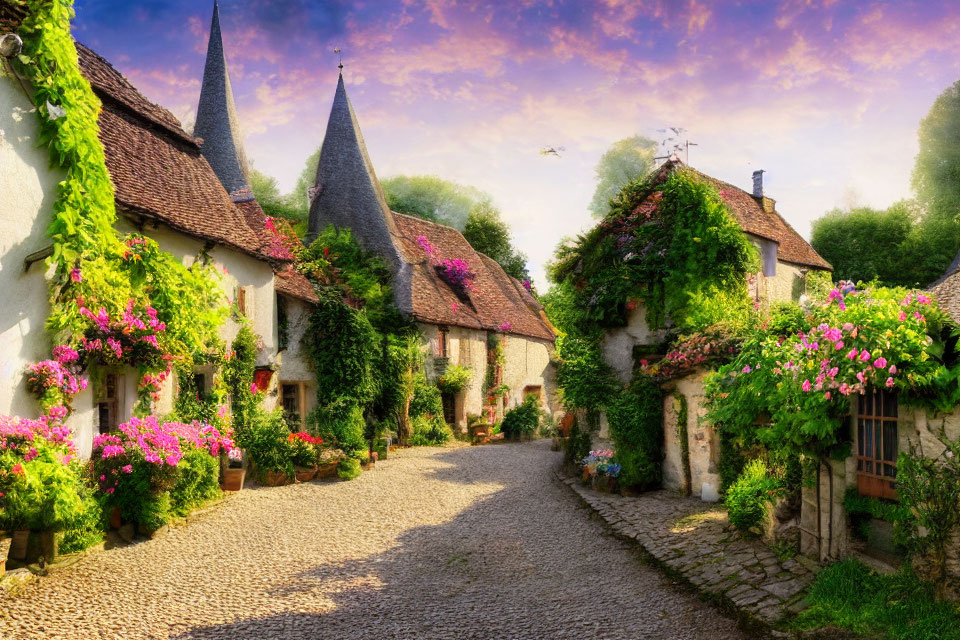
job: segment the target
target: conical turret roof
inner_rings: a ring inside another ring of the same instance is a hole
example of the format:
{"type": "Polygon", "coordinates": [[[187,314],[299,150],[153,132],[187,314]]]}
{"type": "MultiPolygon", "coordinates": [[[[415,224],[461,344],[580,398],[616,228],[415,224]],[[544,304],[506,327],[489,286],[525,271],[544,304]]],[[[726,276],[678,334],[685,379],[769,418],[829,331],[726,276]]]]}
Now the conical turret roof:
{"type": "Polygon", "coordinates": [[[349,228],[361,246],[382,256],[398,268],[401,261],[392,237],[396,232],[396,225],[366,148],[356,115],[347,95],[342,74],[338,83],[321,151],[314,187],[315,194],[311,203],[309,223],[310,240],[330,224],[340,228],[349,228]]]}
{"type": "Polygon", "coordinates": [[[238,119],[221,34],[218,5],[215,1],[213,12],[202,86],[198,105],[194,135],[204,140],[200,150],[213,169],[218,178],[236,203],[254,198],[249,186],[249,173],[247,160],[244,152],[238,119]]]}

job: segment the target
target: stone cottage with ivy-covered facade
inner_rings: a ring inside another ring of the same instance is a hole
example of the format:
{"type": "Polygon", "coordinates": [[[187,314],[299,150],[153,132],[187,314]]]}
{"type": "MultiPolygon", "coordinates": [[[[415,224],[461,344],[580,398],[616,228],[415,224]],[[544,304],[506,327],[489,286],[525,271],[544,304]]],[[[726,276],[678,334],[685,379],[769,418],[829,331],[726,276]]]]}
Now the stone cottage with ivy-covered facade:
{"type": "Polygon", "coordinates": [[[426,341],[428,379],[436,380],[450,363],[470,367],[472,377],[463,391],[444,395],[445,420],[465,432],[468,414],[487,415],[495,419],[530,395],[540,398],[543,409],[557,411],[553,359],[555,334],[539,303],[520,282],[506,274],[498,263],[474,250],[459,231],[446,226],[391,211],[369,157],[357,119],[340,74],[321,152],[310,211],[310,237],[315,237],[329,225],[350,229],[361,247],[380,256],[392,268],[394,301],[399,310],[415,320],[426,341]],[[442,261],[462,261],[473,276],[467,286],[459,286],[443,277],[442,261]]]}
{"type": "MultiPolygon", "coordinates": [[[[752,193],[688,168],[699,179],[715,188],[736,222],[760,255],[761,270],[746,275],[749,296],[758,305],[799,300],[807,291],[808,284],[829,275],[831,267],[790,225],[776,210],[776,201],[763,193],[762,172],[754,172],[752,193]]],[[[703,379],[708,371],[694,367],[671,380],[666,386],[670,392],[664,399],[664,444],[663,483],[665,487],[682,489],[708,500],[715,500],[720,484],[717,466],[719,459],[719,443],[715,430],[703,420],[703,379]],[[678,425],[678,415],[686,418],[685,425],[678,425]],[[679,442],[685,434],[687,442],[679,442]]],[[[669,329],[652,329],[647,321],[647,309],[642,301],[632,301],[629,305],[625,326],[605,331],[601,347],[604,360],[624,384],[629,382],[642,361],[655,361],[662,356],[663,343],[669,336],[669,329]]],[[[672,172],[686,167],[679,159],[673,158],[658,169],[650,183],[655,186],[664,182],[672,172]]],[[[655,189],[652,194],[637,204],[637,209],[655,209],[659,203],[655,189]]],[[[606,435],[606,420],[601,420],[601,435],[606,435]]]]}

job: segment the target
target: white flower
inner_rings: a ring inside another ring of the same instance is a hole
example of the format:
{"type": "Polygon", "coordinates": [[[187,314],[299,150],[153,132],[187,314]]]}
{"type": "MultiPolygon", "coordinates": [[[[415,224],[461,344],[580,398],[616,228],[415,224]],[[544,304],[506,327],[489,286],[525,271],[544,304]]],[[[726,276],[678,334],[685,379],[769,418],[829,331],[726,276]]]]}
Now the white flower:
{"type": "Polygon", "coordinates": [[[45,105],[48,113],[48,117],[52,120],[56,120],[65,116],[66,114],[65,110],[63,107],[53,104],[48,101],[46,101],[45,105]]]}

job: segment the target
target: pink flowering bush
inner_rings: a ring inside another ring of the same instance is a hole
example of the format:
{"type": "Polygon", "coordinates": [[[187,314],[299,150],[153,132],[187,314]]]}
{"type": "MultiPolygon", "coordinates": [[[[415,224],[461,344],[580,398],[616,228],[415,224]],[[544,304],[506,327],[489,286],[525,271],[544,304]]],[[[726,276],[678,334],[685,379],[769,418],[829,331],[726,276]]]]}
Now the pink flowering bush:
{"type": "Polygon", "coordinates": [[[453,287],[461,291],[472,290],[472,283],[476,276],[467,262],[461,259],[442,259],[439,253],[426,236],[417,236],[416,241],[427,256],[441,278],[453,287]]]}
{"type": "Polygon", "coordinates": [[[64,351],[61,348],[59,359],[41,361],[30,366],[27,375],[27,389],[36,395],[42,410],[46,412],[53,407],[63,407],[70,411],[73,398],[81,391],[87,387],[87,380],[80,376],[75,360],[75,350],[64,351]]]}
{"type": "Polygon", "coordinates": [[[943,361],[946,317],[926,294],[895,289],[856,290],[851,283],[840,283],[824,302],[812,304],[791,328],[771,320],[747,338],[738,357],[707,380],[706,391],[710,420],[745,443],[753,442],[772,448],[792,448],[815,456],[828,451],[841,441],[845,417],[850,410],[852,395],[867,393],[872,389],[892,389],[900,392],[901,399],[941,410],[951,410],[960,398],[956,366],[943,361]]]}
{"type": "Polygon", "coordinates": [[[141,419],[134,417],[119,426],[119,433],[100,434],[94,438],[92,459],[95,479],[99,488],[107,497],[107,505],[119,508],[124,519],[134,522],[147,529],[155,529],[166,523],[172,515],[182,515],[198,504],[218,495],[219,457],[221,453],[228,454],[235,447],[231,437],[204,423],[159,422],[154,416],[141,419]]]}

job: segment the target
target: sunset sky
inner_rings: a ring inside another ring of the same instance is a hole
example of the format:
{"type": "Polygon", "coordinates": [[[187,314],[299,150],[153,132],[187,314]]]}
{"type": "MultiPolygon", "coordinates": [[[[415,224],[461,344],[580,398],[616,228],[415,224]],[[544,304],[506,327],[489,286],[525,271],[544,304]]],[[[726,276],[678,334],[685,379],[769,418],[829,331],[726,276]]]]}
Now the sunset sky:
{"type": "MultiPolygon", "coordinates": [[[[321,142],[337,78],[335,45],[344,49],[345,80],[378,175],[430,173],[475,186],[492,194],[513,230],[517,245],[529,255],[537,284],[545,287],[542,266],[563,236],[576,234],[593,224],[586,209],[595,185],[593,169],[602,152],[614,141],[638,133],[660,140],[664,126],[685,127],[692,142],[690,165],[749,190],[752,170],[765,169],[766,191],[783,215],[805,236],[811,221],[832,207],[855,203],[882,207],[910,195],[910,173],[917,148],[916,128],[937,95],[960,77],[960,6],[951,2],[849,2],[830,0],[763,2],[498,0],[494,2],[418,1],[221,0],[221,23],[247,151],[256,168],[277,178],[283,190],[291,188],[307,157],[321,142]],[[544,146],[565,147],[560,158],[539,155],[544,146]]],[[[75,37],[106,57],[150,98],[191,123],[198,98],[213,0],[76,0],[75,37]]]]}

